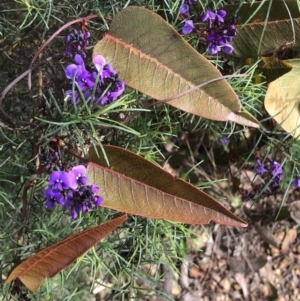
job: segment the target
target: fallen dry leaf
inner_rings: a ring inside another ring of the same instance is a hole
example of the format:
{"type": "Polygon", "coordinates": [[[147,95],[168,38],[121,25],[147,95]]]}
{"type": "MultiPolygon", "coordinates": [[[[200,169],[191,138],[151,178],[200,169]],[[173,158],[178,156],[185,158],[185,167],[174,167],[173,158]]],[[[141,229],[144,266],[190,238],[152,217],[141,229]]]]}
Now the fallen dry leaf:
{"type": "Polygon", "coordinates": [[[285,237],[282,243],[281,248],[283,252],[287,251],[287,250],[295,241],[297,237],[297,231],[294,227],[287,232],[285,237]]]}

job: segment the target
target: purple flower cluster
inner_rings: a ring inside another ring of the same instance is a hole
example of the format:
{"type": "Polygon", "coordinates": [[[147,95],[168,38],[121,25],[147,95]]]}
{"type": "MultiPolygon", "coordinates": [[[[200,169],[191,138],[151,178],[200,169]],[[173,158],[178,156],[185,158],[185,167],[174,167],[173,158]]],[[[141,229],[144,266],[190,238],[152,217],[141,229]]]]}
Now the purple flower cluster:
{"type": "Polygon", "coordinates": [[[205,22],[207,27],[207,35],[206,39],[207,43],[207,52],[213,55],[220,51],[228,54],[232,53],[234,49],[232,45],[230,44],[235,36],[237,32],[234,24],[235,18],[229,21],[225,21],[224,19],[226,15],[226,11],[222,9],[216,13],[212,11],[208,10],[203,14],[202,18],[202,22],[205,22]]]}
{"type": "Polygon", "coordinates": [[[242,200],[245,201],[249,201],[256,197],[257,195],[261,195],[263,197],[269,196],[273,194],[274,194],[275,189],[279,187],[281,181],[284,177],[284,173],[282,167],[280,163],[276,161],[272,161],[267,164],[262,163],[262,162],[258,157],[256,160],[257,163],[254,167],[254,172],[259,175],[267,175],[266,180],[267,184],[268,183],[270,182],[269,187],[265,188],[263,184],[256,185],[253,190],[249,191],[244,189],[239,189],[242,196],[242,200]]]}
{"type": "MultiPolygon", "coordinates": [[[[236,17],[232,17],[231,20],[225,20],[226,11],[222,9],[217,13],[210,10],[206,10],[202,16],[200,20],[206,24],[206,29],[198,32],[204,32],[203,36],[206,38],[207,46],[206,50],[209,54],[214,55],[221,51],[224,53],[228,54],[232,53],[234,49],[231,43],[237,32],[235,27],[236,17]]],[[[193,20],[186,20],[182,30],[183,35],[187,35],[195,31],[195,26],[193,20]]],[[[180,13],[183,15],[188,17],[190,14],[190,5],[195,3],[195,1],[188,0],[190,1],[184,1],[181,7],[180,13]]]]}
{"type": "Polygon", "coordinates": [[[74,89],[66,91],[66,94],[69,102],[79,104],[82,98],[81,93],[83,94],[84,99],[88,101],[88,104],[93,103],[100,106],[116,101],[119,96],[124,92],[125,86],[124,82],[118,78],[118,73],[113,69],[111,65],[107,64],[104,58],[100,55],[96,55],[93,60],[96,71],[91,72],[86,68],[84,60],[82,56],[76,53],[74,60],[76,62],[67,66],[65,70],[66,77],[70,80],[70,84],[74,85],[74,89]]]}
{"type": "Polygon", "coordinates": [[[62,166],[62,165],[59,154],[58,152],[51,151],[53,152],[43,152],[41,155],[40,160],[42,167],[43,165],[46,170],[52,170],[57,167],[61,168],[62,166]]]}
{"type": "Polygon", "coordinates": [[[273,161],[271,164],[271,168],[272,180],[271,184],[270,184],[272,188],[279,186],[280,182],[284,177],[284,173],[282,167],[280,163],[276,161],[273,161]]]}
{"type": "Polygon", "coordinates": [[[75,54],[79,54],[84,60],[86,57],[86,47],[90,42],[91,36],[90,32],[86,32],[84,33],[81,31],[77,31],[75,28],[72,33],[66,37],[67,44],[67,48],[65,52],[66,57],[67,56],[74,56],[75,54]]]}
{"type": "Polygon", "coordinates": [[[261,161],[261,160],[257,158],[256,161],[257,163],[255,167],[254,166],[254,170],[257,174],[262,175],[266,173],[268,173],[269,177],[269,180],[271,180],[270,186],[273,188],[277,187],[280,185],[280,181],[284,178],[284,173],[282,167],[280,163],[276,161],[272,161],[269,165],[268,170],[266,167],[261,161]]]}
{"type": "Polygon", "coordinates": [[[75,220],[78,216],[79,212],[89,212],[93,208],[101,205],[103,201],[102,197],[95,194],[99,191],[99,187],[95,185],[86,185],[87,181],[86,172],[86,168],[82,165],[77,165],[70,172],[62,171],[53,171],[50,176],[49,181],[49,187],[43,192],[46,197],[46,201],[45,205],[48,209],[52,210],[56,204],[63,206],[71,212],[71,217],[75,220]]]}

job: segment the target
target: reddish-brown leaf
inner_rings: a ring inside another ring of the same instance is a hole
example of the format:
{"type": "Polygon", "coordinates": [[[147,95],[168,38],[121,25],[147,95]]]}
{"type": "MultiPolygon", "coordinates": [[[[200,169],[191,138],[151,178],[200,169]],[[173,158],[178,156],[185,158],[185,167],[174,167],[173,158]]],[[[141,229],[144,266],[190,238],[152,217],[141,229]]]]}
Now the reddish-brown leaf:
{"type": "Polygon", "coordinates": [[[98,243],[126,220],[127,214],[106,223],[81,232],[74,235],[41,251],[27,259],[14,269],[6,281],[6,284],[17,278],[23,282],[23,283],[29,290],[34,291],[38,290],[45,278],[52,277],[64,269],[86,252],[93,246],[98,243]]]}
{"type": "Polygon", "coordinates": [[[94,148],[90,149],[90,162],[88,165],[88,178],[90,182],[100,186],[100,193],[104,199],[102,206],[116,210],[149,218],[155,218],[164,219],[191,224],[206,224],[212,221],[225,225],[241,227],[246,227],[248,224],[228,210],[207,194],[181,179],[174,177],[158,166],[152,163],[140,156],[118,147],[112,146],[103,146],[109,162],[109,168],[99,147],[98,152],[101,156],[98,158],[94,148]]]}

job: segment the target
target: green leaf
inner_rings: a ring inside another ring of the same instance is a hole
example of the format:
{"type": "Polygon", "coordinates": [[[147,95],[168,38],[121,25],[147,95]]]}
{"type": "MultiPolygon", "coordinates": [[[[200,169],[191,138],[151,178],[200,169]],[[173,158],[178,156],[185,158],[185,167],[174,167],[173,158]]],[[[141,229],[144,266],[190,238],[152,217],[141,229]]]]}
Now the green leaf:
{"type": "Polygon", "coordinates": [[[45,278],[52,277],[68,266],[92,247],[98,243],[126,220],[127,216],[125,215],[101,225],[86,230],[76,234],[35,254],[24,261],[13,270],[6,281],[8,283],[17,278],[31,291],[35,291],[39,289],[45,278]]]}
{"type": "Polygon", "coordinates": [[[300,88],[299,82],[298,80],[300,76],[300,59],[296,59],[294,60],[287,60],[286,62],[292,66],[292,70],[276,80],[270,83],[265,98],[264,104],[267,111],[280,125],[285,131],[291,134],[294,138],[299,138],[300,132],[300,112],[299,114],[300,88]]]}
{"type": "Polygon", "coordinates": [[[100,147],[96,152],[94,148],[89,149],[90,162],[87,167],[89,182],[99,186],[101,195],[104,199],[102,206],[119,211],[150,218],[164,219],[191,224],[206,224],[212,221],[225,225],[240,227],[246,227],[247,223],[232,213],[207,194],[181,179],[174,177],[158,166],[148,161],[142,157],[133,153],[118,147],[112,146],[103,146],[109,163],[109,167],[104,155],[97,156],[97,153],[102,154],[100,147]]]}
{"type": "MultiPolygon", "coordinates": [[[[293,44],[298,45],[300,44],[300,15],[296,0],[272,0],[270,1],[256,2],[252,5],[248,3],[243,4],[236,14],[239,18],[237,29],[237,34],[232,43],[234,50],[234,55],[240,57],[251,57],[264,56],[267,54],[273,53],[285,47],[291,47],[293,44]]],[[[228,16],[229,16],[238,10],[239,4],[234,5],[228,5],[223,8],[227,11],[228,16]]]]}
{"type": "MultiPolygon", "coordinates": [[[[220,72],[207,60],[185,41],[169,24],[156,14],[144,8],[132,6],[120,11],[113,20],[110,29],[103,39],[94,46],[93,56],[102,55],[120,73],[120,77],[129,86],[160,101],[170,98],[198,85],[221,76],[220,72]]],[[[248,120],[248,115],[241,114],[241,105],[238,97],[226,80],[222,79],[168,102],[172,106],[187,112],[209,119],[221,121],[232,121],[246,126],[259,127],[259,122],[253,117],[248,120]]]]}

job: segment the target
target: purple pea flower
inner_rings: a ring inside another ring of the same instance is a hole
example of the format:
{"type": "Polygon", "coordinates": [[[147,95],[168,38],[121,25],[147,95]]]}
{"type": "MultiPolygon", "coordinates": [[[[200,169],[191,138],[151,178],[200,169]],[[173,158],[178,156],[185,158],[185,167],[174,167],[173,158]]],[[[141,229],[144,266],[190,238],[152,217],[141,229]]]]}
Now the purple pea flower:
{"type": "Polygon", "coordinates": [[[212,24],[213,23],[217,24],[224,23],[224,18],[226,15],[226,11],[221,9],[218,13],[216,13],[210,10],[208,10],[203,14],[201,19],[203,23],[204,22],[207,22],[210,28],[212,24]]]}
{"type": "Polygon", "coordinates": [[[94,202],[95,206],[100,206],[103,202],[103,197],[96,195],[98,193],[99,189],[99,187],[95,185],[91,185],[91,189],[94,195],[94,202]]]}
{"type": "Polygon", "coordinates": [[[53,210],[55,205],[55,200],[51,199],[47,199],[47,201],[45,203],[45,207],[50,210],[53,210]]]}
{"type": "Polygon", "coordinates": [[[279,186],[280,182],[284,177],[283,169],[282,168],[279,162],[275,161],[273,161],[271,165],[271,173],[273,177],[272,178],[272,183],[271,181],[270,186],[275,188],[275,187],[279,186]]]}
{"type": "Polygon", "coordinates": [[[93,59],[93,62],[98,72],[102,72],[103,69],[106,63],[105,58],[100,55],[96,55],[93,59]]]}
{"type": "Polygon", "coordinates": [[[233,40],[233,39],[236,34],[235,22],[236,18],[232,18],[232,20],[224,20],[226,14],[225,10],[221,9],[216,13],[210,10],[205,11],[202,16],[201,20],[206,23],[207,36],[206,39],[207,43],[207,47],[206,51],[210,54],[213,55],[221,51],[224,53],[229,54],[233,52],[234,48],[230,44],[233,40]]]}
{"type": "Polygon", "coordinates": [[[214,55],[220,51],[221,50],[220,46],[219,46],[215,43],[209,43],[207,48],[206,49],[206,50],[209,54],[214,55]]]}
{"type": "Polygon", "coordinates": [[[49,181],[49,184],[53,190],[61,191],[69,189],[76,189],[78,185],[77,185],[75,177],[70,176],[70,174],[64,171],[55,171],[51,173],[49,181]],[[75,182],[74,180],[75,178],[75,182]]]}
{"type": "Polygon", "coordinates": [[[185,3],[186,4],[183,4],[180,10],[180,12],[182,15],[189,16],[189,5],[185,3]]]}
{"type": "Polygon", "coordinates": [[[211,22],[211,20],[214,20],[217,14],[210,10],[206,10],[204,14],[203,14],[201,18],[202,22],[207,22],[205,21],[211,22]]]}
{"type": "Polygon", "coordinates": [[[217,13],[215,19],[216,17],[217,21],[223,23],[224,21],[224,19],[227,13],[225,10],[222,9],[218,11],[218,15],[217,13]]]}
{"type": "Polygon", "coordinates": [[[182,31],[183,35],[187,35],[191,33],[194,29],[195,27],[192,20],[186,20],[184,25],[182,29],[182,31]]]}
{"type": "Polygon", "coordinates": [[[76,211],[74,207],[71,211],[71,215],[72,219],[77,219],[78,215],[78,211],[77,210],[76,211]]]}
{"type": "Polygon", "coordinates": [[[264,165],[261,161],[260,159],[256,159],[257,164],[254,169],[255,172],[260,175],[264,174],[266,171],[267,173],[267,171],[264,166],[264,165]]]}
{"type": "Polygon", "coordinates": [[[80,165],[73,167],[70,173],[73,173],[73,175],[70,175],[75,177],[78,184],[79,185],[86,185],[87,181],[87,179],[86,175],[87,171],[85,167],[86,166],[80,165]]]}
{"type": "Polygon", "coordinates": [[[221,46],[220,46],[222,51],[227,54],[231,54],[233,52],[234,48],[233,46],[228,43],[223,43],[225,44],[221,44],[221,46]]]}
{"type": "Polygon", "coordinates": [[[62,166],[58,151],[57,153],[52,151],[50,152],[46,152],[42,153],[41,158],[41,165],[45,167],[45,169],[49,170],[53,169],[57,166],[61,167],[62,166]]]}
{"type": "Polygon", "coordinates": [[[85,49],[88,44],[89,46],[89,41],[91,37],[91,36],[90,32],[83,33],[82,31],[77,31],[75,28],[71,34],[67,36],[66,40],[67,44],[67,48],[65,52],[66,57],[67,56],[71,56],[77,53],[78,54],[85,60],[86,56],[85,49]]]}
{"type": "Polygon", "coordinates": [[[293,184],[295,188],[299,188],[300,186],[300,177],[298,176],[297,176],[294,181],[293,184]]]}
{"type": "Polygon", "coordinates": [[[49,181],[49,188],[43,191],[46,198],[45,206],[49,209],[52,210],[56,204],[63,206],[70,211],[71,216],[74,220],[78,217],[80,212],[89,212],[95,207],[102,206],[103,198],[97,194],[99,190],[99,187],[95,185],[86,185],[87,181],[87,171],[85,165],[78,165],[74,167],[68,173],[64,171],[55,171],[51,173],[49,181]]]}
{"type": "Polygon", "coordinates": [[[227,144],[229,142],[228,138],[224,137],[223,136],[220,140],[222,144],[227,144]]]}
{"type": "Polygon", "coordinates": [[[77,82],[81,90],[83,91],[87,88],[88,89],[93,89],[95,82],[93,77],[91,73],[86,70],[85,64],[81,56],[77,54],[76,53],[74,61],[75,60],[76,64],[71,64],[66,68],[65,73],[67,78],[70,79],[70,80],[72,84],[75,80],[77,82]]]}
{"type": "Polygon", "coordinates": [[[47,208],[52,210],[56,202],[57,203],[61,205],[64,205],[65,201],[63,193],[55,190],[51,188],[49,188],[44,191],[44,195],[46,196],[47,200],[45,204],[45,205],[47,208]]]}
{"type": "Polygon", "coordinates": [[[228,42],[232,42],[233,38],[236,36],[237,32],[237,31],[234,25],[232,24],[228,24],[228,26],[223,28],[221,32],[220,33],[221,37],[222,35],[223,40],[227,41],[228,42]]]}
{"type": "Polygon", "coordinates": [[[96,99],[95,103],[103,105],[107,103],[109,103],[113,102],[124,92],[125,86],[124,82],[120,80],[118,80],[112,85],[111,89],[106,92],[104,96],[100,95],[102,96],[97,100],[96,99]]]}
{"type": "Polygon", "coordinates": [[[76,84],[74,89],[66,91],[66,95],[69,102],[79,104],[83,98],[88,101],[89,106],[92,102],[98,105],[102,105],[116,101],[119,96],[125,91],[125,83],[118,78],[118,73],[113,69],[111,65],[107,64],[105,58],[100,55],[96,55],[93,59],[94,65],[97,71],[87,71],[84,60],[81,54],[76,54],[74,58],[75,63],[67,66],[65,70],[66,77],[70,80],[70,84],[76,84]],[[80,91],[77,91],[79,87],[80,91]]]}
{"type": "Polygon", "coordinates": [[[99,187],[95,185],[85,185],[87,186],[82,186],[75,190],[68,193],[65,203],[65,208],[70,209],[72,218],[75,219],[77,218],[80,211],[86,212],[90,212],[92,208],[96,207],[101,205],[103,201],[102,197],[95,194],[99,191],[99,187]]]}
{"type": "Polygon", "coordinates": [[[275,161],[273,161],[272,166],[272,174],[273,176],[277,176],[281,179],[280,180],[284,177],[283,170],[279,162],[275,161]]]}

